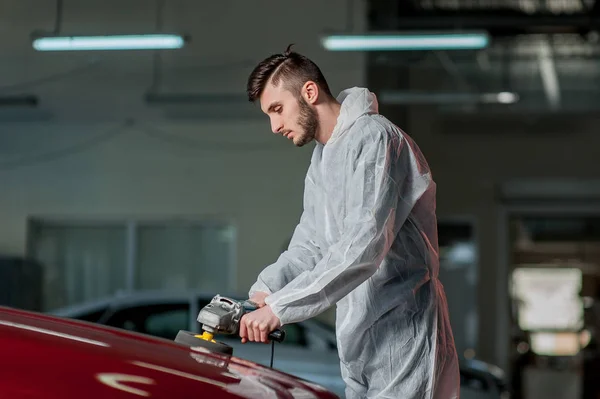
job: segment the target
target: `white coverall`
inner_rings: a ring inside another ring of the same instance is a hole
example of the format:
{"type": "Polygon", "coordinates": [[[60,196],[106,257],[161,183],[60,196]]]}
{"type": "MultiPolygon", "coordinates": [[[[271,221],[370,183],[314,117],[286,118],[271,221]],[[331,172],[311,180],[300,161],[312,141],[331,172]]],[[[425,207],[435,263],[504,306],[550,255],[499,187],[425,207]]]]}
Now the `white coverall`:
{"type": "Polygon", "coordinates": [[[276,261],[261,272],[248,295],[263,291],[270,294],[265,301],[284,325],[312,318],[336,303],[337,344],[347,398],[455,399],[459,397],[460,380],[457,356],[449,320],[447,303],[443,287],[438,278],[439,269],[435,196],[435,185],[425,158],[410,137],[378,113],[377,97],[367,89],[357,87],[342,91],[338,98],[342,105],[339,118],[329,141],[324,145],[316,143],[305,181],[304,209],[288,248],[276,261]]]}

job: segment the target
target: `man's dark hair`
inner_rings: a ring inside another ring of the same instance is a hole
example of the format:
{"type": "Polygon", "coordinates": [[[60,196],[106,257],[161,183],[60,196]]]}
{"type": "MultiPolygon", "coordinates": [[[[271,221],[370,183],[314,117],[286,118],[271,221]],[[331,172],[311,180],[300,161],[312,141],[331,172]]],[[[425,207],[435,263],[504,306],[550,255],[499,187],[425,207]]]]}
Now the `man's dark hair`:
{"type": "Polygon", "coordinates": [[[283,81],[286,89],[290,91],[298,98],[302,87],[307,81],[312,81],[316,83],[323,92],[329,97],[333,97],[326,80],[318,66],[312,61],[306,57],[298,53],[291,50],[292,44],[289,45],[284,53],[272,55],[260,62],[255,68],[250,75],[247,84],[247,94],[250,102],[254,102],[259,99],[267,84],[270,80],[276,86],[283,81]]]}

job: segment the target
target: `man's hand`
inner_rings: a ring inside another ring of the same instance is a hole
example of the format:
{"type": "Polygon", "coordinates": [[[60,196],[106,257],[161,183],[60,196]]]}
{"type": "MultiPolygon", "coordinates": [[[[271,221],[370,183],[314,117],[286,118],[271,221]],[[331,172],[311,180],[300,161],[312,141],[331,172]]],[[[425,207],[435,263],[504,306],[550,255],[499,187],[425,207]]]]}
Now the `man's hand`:
{"type": "Polygon", "coordinates": [[[261,308],[265,306],[265,298],[270,295],[269,294],[265,292],[259,292],[261,291],[254,293],[250,299],[249,297],[249,300],[257,304],[258,307],[261,308]]]}
{"type": "Polygon", "coordinates": [[[240,321],[240,330],[239,334],[242,339],[242,344],[250,341],[268,343],[268,335],[273,331],[281,327],[281,323],[277,316],[271,310],[270,306],[266,305],[257,310],[243,315],[240,321]]]}

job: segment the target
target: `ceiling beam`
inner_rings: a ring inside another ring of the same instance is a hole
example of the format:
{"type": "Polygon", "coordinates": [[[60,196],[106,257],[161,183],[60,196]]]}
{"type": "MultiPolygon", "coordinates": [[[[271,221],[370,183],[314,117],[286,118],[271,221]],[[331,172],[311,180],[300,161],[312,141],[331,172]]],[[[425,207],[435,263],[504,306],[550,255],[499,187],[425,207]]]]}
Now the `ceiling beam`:
{"type": "Polygon", "coordinates": [[[559,15],[548,13],[527,14],[522,12],[499,9],[491,9],[487,11],[476,10],[417,12],[398,15],[374,15],[371,26],[374,31],[379,26],[385,26],[400,30],[474,30],[483,29],[488,30],[491,34],[508,35],[523,33],[577,33],[600,28],[600,15],[579,13],[559,15]]]}

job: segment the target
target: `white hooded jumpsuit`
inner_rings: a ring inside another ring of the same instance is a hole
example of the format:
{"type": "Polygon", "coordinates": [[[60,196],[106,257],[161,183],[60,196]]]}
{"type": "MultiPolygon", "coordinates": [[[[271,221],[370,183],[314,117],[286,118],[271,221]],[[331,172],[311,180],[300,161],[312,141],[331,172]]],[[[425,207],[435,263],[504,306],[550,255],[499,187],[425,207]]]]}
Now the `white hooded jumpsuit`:
{"type": "Polygon", "coordinates": [[[312,318],[336,303],[337,343],[347,398],[455,399],[459,397],[460,381],[458,363],[443,286],[438,279],[439,270],[435,194],[435,185],[427,163],[414,141],[379,113],[376,96],[365,88],[351,88],[340,93],[341,112],[331,137],[325,145],[316,144],[305,181],[304,209],[287,250],[276,261],[261,272],[248,295],[261,291],[271,294],[265,300],[284,325],[312,318]]]}

